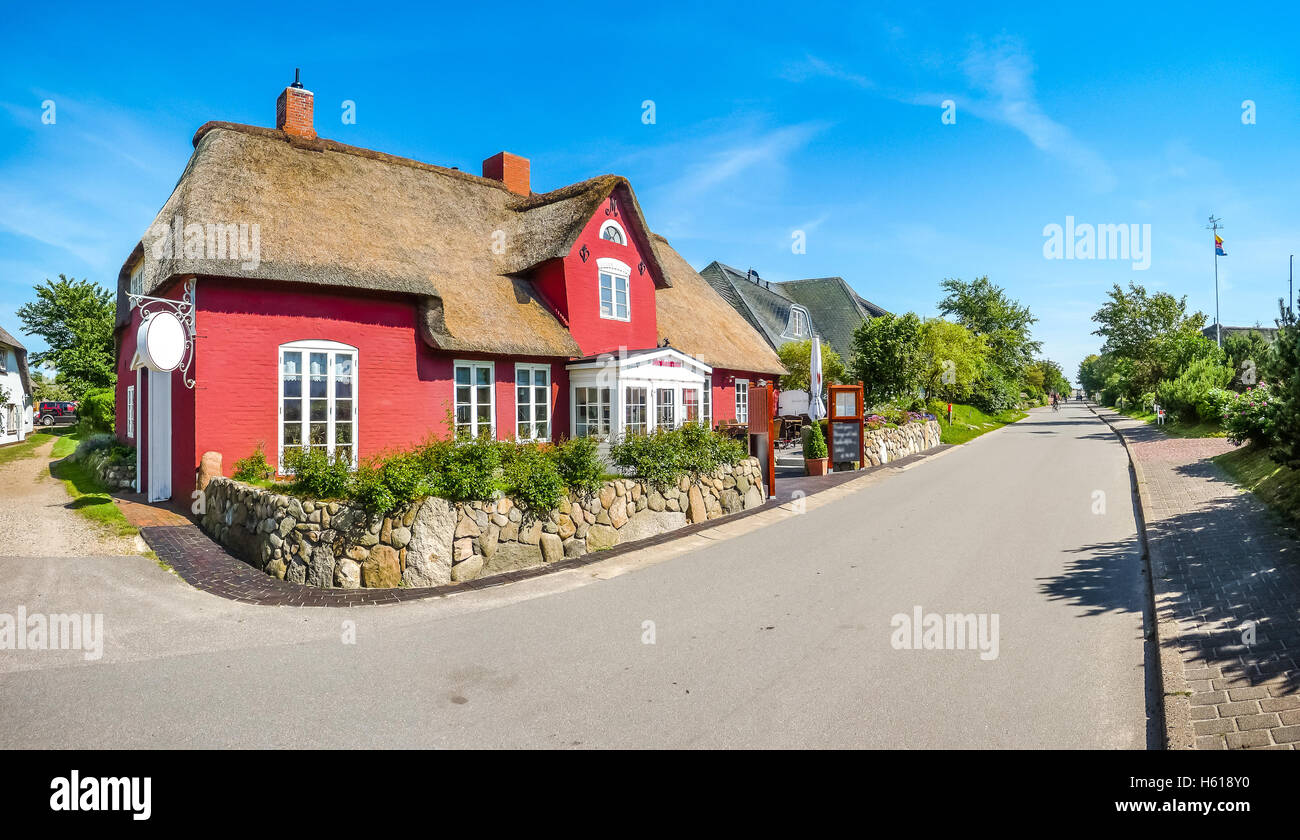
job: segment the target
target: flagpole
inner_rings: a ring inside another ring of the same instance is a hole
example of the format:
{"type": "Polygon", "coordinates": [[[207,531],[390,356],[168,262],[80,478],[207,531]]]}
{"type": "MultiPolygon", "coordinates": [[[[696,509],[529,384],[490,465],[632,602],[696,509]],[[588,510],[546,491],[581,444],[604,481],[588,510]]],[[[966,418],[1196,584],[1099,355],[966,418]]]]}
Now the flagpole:
{"type": "Polygon", "coordinates": [[[1205,226],[1213,231],[1214,239],[1215,296],[1216,300],[1216,343],[1221,349],[1222,341],[1219,296],[1219,284],[1217,264],[1217,260],[1219,253],[1217,231],[1222,228],[1220,224],[1221,220],[1211,215],[1209,218],[1210,225],[1205,226]]]}

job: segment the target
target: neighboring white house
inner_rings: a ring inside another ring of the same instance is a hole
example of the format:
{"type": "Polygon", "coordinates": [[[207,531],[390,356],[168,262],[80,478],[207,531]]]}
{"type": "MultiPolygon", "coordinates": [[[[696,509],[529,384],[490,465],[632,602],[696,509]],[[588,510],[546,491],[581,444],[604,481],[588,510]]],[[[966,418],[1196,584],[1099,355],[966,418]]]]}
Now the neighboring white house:
{"type": "Polygon", "coordinates": [[[32,431],[34,422],[31,379],[27,363],[27,351],[20,342],[0,326],[0,445],[23,440],[32,431]]]}

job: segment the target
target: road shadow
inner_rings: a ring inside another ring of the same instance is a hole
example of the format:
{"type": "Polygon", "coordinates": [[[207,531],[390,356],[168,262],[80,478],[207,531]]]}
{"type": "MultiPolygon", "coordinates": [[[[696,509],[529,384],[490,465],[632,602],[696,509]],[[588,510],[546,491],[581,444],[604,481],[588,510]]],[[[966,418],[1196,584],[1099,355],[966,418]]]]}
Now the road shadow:
{"type": "MultiPolygon", "coordinates": [[[[1282,683],[1288,692],[1300,692],[1300,669],[1296,661],[1300,646],[1300,545],[1286,530],[1276,526],[1260,503],[1246,494],[1237,494],[1202,503],[1197,510],[1148,522],[1149,548],[1164,569],[1164,584],[1177,593],[1170,601],[1181,626],[1179,640],[1164,640],[1165,647],[1178,647],[1189,667],[1218,668],[1222,678],[1246,686],[1282,683]]],[[[1212,462],[1202,461],[1176,467],[1183,476],[1226,482],[1212,462]]]]}
{"type": "Polygon", "coordinates": [[[1076,557],[1067,563],[1061,574],[1050,577],[1037,578],[1039,589],[1049,600],[1064,601],[1084,609],[1085,617],[1113,613],[1141,613],[1144,608],[1140,580],[1134,574],[1135,567],[1140,569],[1141,549],[1136,536],[1122,540],[1087,544],[1068,551],[1076,557]]]}

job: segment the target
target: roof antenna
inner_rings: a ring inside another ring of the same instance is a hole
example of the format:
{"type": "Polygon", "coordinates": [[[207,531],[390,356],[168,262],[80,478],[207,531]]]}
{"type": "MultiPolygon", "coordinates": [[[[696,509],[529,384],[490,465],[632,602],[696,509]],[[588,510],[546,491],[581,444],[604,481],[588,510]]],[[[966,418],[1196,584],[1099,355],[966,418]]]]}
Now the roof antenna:
{"type": "Polygon", "coordinates": [[[291,87],[299,89],[303,89],[304,87],[300,80],[300,68],[295,68],[295,79],[291,86],[291,87]]]}

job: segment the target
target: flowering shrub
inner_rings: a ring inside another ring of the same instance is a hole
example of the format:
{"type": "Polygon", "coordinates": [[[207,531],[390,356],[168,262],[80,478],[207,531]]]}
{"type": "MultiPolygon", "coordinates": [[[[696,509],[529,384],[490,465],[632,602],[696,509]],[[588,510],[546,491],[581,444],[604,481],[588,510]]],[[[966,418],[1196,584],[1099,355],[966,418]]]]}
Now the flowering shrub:
{"type": "Polygon", "coordinates": [[[1263,381],[1241,393],[1227,392],[1222,415],[1222,423],[1231,441],[1238,444],[1247,443],[1268,444],[1273,439],[1274,425],[1272,416],[1273,407],[1277,402],[1268,384],[1263,381]]]}
{"type": "Polygon", "coordinates": [[[875,430],[886,427],[890,423],[887,419],[879,414],[871,414],[864,419],[864,424],[868,430],[875,430]]]}

